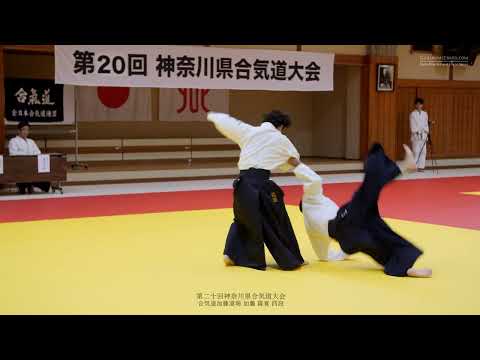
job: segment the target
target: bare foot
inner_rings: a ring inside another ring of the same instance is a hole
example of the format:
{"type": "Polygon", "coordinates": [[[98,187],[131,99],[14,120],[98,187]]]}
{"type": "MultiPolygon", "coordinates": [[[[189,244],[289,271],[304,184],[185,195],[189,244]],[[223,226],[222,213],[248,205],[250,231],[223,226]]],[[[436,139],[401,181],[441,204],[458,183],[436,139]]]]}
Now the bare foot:
{"type": "Polygon", "coordinates": [[[411,268],[407,271],[407,275],[410,277],[428,278],[432,277],[432,270],[427,268],[426,268],[419,269],[411,268]]]}
{"type": "Polygon", "coordinates": [[[304,266],[309,265],[309,262],[308,261],[304,261],[304,263],[300,266],[304,266]]]}
{"type": "Polygon", "coordinates": [[[402,164],[405,169],[409,172],[413,172],[417,170],[417,168],[415,160],[413,153],[409,147],[403,143],[403,147],[405,152],[405,157],[402,164]]]}
{"type": "Polygon", "coordinates": [[[230,258],[228,255],[224,255],[224,258],[223,258],[225,266],[234,266],[235,264],[230,258]]]}

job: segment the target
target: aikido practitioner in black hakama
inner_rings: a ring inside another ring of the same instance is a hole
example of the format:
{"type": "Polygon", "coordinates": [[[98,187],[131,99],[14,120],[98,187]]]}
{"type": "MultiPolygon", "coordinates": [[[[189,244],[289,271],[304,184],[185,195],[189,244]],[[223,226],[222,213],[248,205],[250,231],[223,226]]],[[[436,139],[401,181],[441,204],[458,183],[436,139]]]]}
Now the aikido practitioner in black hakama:
{"type": "Polygon", "coordinates": [[[241,150],[238,165],[241,174],[234,182],[234,201],[233,205],[234,219],[227,236],[224,252],[224,261],[226,265],[234,265],[261,270],[265,270],[266,266],[264,245],[266,245],[279,267],[284,270],[292,270],[301,266],[305,263],[303,259],[289,218],[285,208],[283,191],[270,179],[271,171],[275,169],[282,171],[287,171],[293,168],[289,163],[289,159],[299,159],[299,153],[287,137],[281,133],[291,125],[290,117],[280,112],[274,111],[265,116],[264,121],[260,126],[252,126],[225,114],[210,112],[207,117],[223,135],[239,145],[241,150]]]}
{"type": "MultiPolygon", "coordinates": [[[[362,252],[368,255],[384,267],[384,271],[387,275],[396,276],[431,277],[431,269],[414,269],[413,266],[418,258],[423,252],[391,229],[383,220],[379,214],[378,201],[381,190],[403,172],[398,165],[386,156],[384,150],[380,144],[374,144],[370,150],[364,166],[365,177],[360,187],[355,193],[351,201],[339,208],[336,218],[328,222],[328,230],[330,237],[337,240],[343,251],[347,254],[362,252]]],[[[412,171],[416,170],[415,160],[410,149],[405,145],[406,156],[405,161],[400,165],[405,169],[412,171]]]]}
{"type": "Polygon", "coordinates": [[[375,143],[370,150],[364,166],[365,177],[360,187],[355,193],[351,201],[338,208],[335,203],[323,194],[322,178],[303,163],[295,168],[295,175],[304,182],[304,193],[300,205],[300,209],[303,213],[307,232],[313,247],[319,259],[323,261],[343,260],[349,255],[359,252],[367,254],[384,267],[384,271],[387,275],[396,276],[430,277],[433,272],[429,269],[416,269],[412,267],[422,251],[394,232],[381,218],[378,207],[378,201],[381,190],[389,183],[402,173],[416,171],[416,163],[411,150],[405,145],[405,159],[397,164],[387,157],[381,145],[375,143]],[[332,239],[337,240],[342,250],[338,253],[332,253],[329,249],[329,244],[332,239]]]}

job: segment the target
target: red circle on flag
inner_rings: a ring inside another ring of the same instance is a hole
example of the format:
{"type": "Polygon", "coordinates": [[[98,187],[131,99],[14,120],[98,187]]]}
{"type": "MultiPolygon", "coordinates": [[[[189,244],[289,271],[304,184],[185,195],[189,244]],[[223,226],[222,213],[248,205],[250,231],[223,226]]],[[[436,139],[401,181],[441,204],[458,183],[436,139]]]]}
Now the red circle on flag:
{"type": "Polygon", "coordinates": [[[125,104],[129,97],[130,89],[125,87],[97,87],[97,93],[100,100],[106,107],[115,109],[120,107],[125,104]]]}

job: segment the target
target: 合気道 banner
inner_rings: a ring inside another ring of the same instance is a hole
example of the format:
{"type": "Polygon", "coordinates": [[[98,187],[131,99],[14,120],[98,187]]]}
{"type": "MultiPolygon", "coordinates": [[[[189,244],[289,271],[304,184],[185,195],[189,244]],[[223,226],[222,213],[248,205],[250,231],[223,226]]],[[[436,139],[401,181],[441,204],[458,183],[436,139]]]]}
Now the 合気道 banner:
{"type": "Polygon", "coordinates": [[[75,119],[74,102],[74,91],[73,86],[66,86],[57,84],[52,80],[9,78],[4,79],[5,91],[5,119],[7,124],[15,124],[21,121],[27,121],[32,124],[45,125],[69,125],[74,124],[75,119]]]}
{"type": "Polygon", "coordinates": [[[287,51],[218,48],[195,46],[143,45],[55,45],[55,80],[57,84],[89,86],[212,89],[268,90],[285,91],[333,91],[334,54],[287,51]]]}

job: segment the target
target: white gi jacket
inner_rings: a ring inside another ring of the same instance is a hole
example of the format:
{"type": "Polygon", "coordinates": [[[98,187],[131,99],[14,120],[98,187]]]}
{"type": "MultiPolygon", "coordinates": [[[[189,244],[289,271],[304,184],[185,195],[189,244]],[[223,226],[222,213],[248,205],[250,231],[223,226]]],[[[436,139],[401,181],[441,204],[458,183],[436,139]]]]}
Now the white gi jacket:
{"type": "Polygon", "coordinates": [[[418,110],[415,110],[410,113],[409,121],[410,119],[411,140],[412,142],[417,141],[425,141],[429,132],[428,117],[427,112],[423,111],[419,112],[418,110]]]}
{"type": "Polygon", "coordinates": [[[31,139],[27,138],[26,140],[19,136],[15,136],[17,137],[11,139],[9,143],[9,156],[27,155],[34,156],[41,154],[41,152],[35,142],[31,139]]]}
{"type": "Polygon", "coordinates": [[[238,165],[239,170],[245,170],[252,168],[270,170],[278,170],[282,172],[286,172],[294,168],[287,163],[290,158],[300,159],[298,151],[288,138],[275,128],[271,123],[265,122],[258,126],[249,125],[226,114],[210,112],[206,118],[213,123],[219,132],[223,135],[239,145],[241,150],[238,165]]]}

